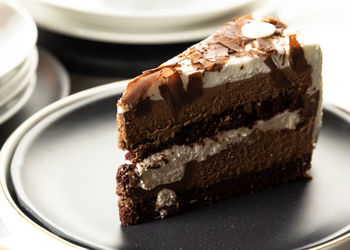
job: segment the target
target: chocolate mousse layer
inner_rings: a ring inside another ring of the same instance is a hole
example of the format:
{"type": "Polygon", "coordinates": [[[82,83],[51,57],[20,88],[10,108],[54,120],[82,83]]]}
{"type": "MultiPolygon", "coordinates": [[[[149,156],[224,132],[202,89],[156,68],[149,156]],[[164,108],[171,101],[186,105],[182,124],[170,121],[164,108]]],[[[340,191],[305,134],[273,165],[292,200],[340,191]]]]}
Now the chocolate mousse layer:
{"type": "MultiPolygon", "coordinates": [[[[276,185],[289,183],[299,179],[305,179],[310,178],[306,172],[310,167],[311,154],[305,154],[302,158],[296,159],[294,161],[283,164],[278,164],[264,170],[256,172],[247,173],[235,176],[222,182],[189,190],[181,190],[176,192],[176,202],[163,208],[163,215],[170,215],[176,213],[180,213],[190,209],[244,194],[251,194],[262,189],[272,187],[276,185]]],[[[153,192],[142,199],[133,200],[132,198],[123,199],[119,199],[119,214],[122,225],[132,225],[156,219],[159,219],[163,217],[157,205],[157,192],[153,192]]]]}
{"type": "Polygon", "coordinates": [[[312,119],[301,119],[296,129],[290,129],[263,131],[256,130],[241,142],[237,144],[233,144],[223,151],[219,153],[209,157],[204,161],[194,161],[187,163],[183,178],[179,181],[172,183],[158,186],[150,190],[146,190],[140,187],[140,179],[136,164],[126,164],[119,168],[117,175],[117,194],[121,197],[139,200],[149,199],[163,188],[168,188],[177,192],[200,188],[217,183],[221,181],[233,178],[235,176],[245,174],[251,172],[258,172],[276,165],[284,165],[291,161],[291,159],[302,159],[305,154],[312,152],[313,146],[312,130],[314,125],[312,119]]]}
{"type": "Polygon", "coordinates": [[[200,141],[205,138],[212,137],[219,132],[242,127],[251,127],[259,120],[267,120],[280,113],[286,110],[293,111],[299,109],[303,111],[299,114],[303,117],[315,116],[316,112],[315,106],[304,100],[300,93],[291,91],[287,95],[280,93],[277,97],[273,98],[271,97],[261,102],[255,102],[229,110],[217,115],[203,117],[198,121],[182,126],[178,127],[175,131],[169,132],[172,135],[162,141],[152,140],[154,138],[149,138],[132,150],[126,155],[126,159],[135,162],[140,161],[146,157],[169,147],[172,145],[182,145],[200,141]]]}
{"type": "Polygon", "coordinates": [[[239,144],[232,145],[224,151],[199,162],[189,162],[186,166],[185,174],[182,180],[174,183],[158,186],[150,190],[145,190],[138,186],[139,180],[136,166],[132,164],[122,166],[117,173],[117,193],[119,197],[119,211],[121,220],[124,225],[129,225],[162,217],[156,203],[158,193],[165,188],[175,192],[177,199],[175,203],[168,207],[162,208],[169,214],[180,212],[190,208],[207,204],[220,200],[239,195],[254,192],[264,188],[283,183],[288,183],[297,179],[307,177],[306,171],[310,168],[311,154],[313,147],[312,129],[314,125],[312,119],[302,119],[295,130],[286,129],[282,130],[256,131],[239,144]]]}
{"type": "Polygon", "coordinates": [[[118,122],[119,148],[135,151],[142,144],[152,144],[152,148],[171,140],[181,129],[184,126],[205,120],[209,120],[213,116],[217,116],[226,112],[244,107],[248,113],[252,105],[261,106],[263,103],[276,98],[289,99],[297,97],[306,97],[306,91],[312,84],[311,74],[312,72],[311,68],[307,68],[303,76],[296,78],[294,74],[288,69],[284,70],[284,75],[288,76],[289,81],[284,84],[280,83],[280,88],[276,88],[271,74],[260,74],[248,79],[243,80],[233,83],[229,83],[215,87],[201,90],[201,96],[188,103],[184,103],[181,108],[174,114],[173,110],[167,104],[165,100],[153,101],[147,99],[137,106],[137,111],[118,114],[118,122]]]}

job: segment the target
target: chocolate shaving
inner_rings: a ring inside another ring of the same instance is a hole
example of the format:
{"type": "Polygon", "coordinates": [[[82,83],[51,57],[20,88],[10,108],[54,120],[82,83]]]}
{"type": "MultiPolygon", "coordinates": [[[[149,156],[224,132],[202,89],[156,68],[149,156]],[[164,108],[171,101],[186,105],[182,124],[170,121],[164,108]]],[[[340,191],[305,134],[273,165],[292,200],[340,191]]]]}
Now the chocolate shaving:
{"type": "Polygon", "coordinates": [[[287,25],[280,21],[281,20],[276,19],[271,16],[270,16],[266,19],[262,20],[263,22],[267,22],[273,24],[276,28],[280,28],[283,29],[287,28],[287,25]]]}
{"type": "Polygon", "coordinates": [[[165,83],[161,85],[160,84],[159,88],[161,96],[162,96],[174,113],[177,109],[181,107],[185,98],[186,93],[185,92],[181,78],[179,74],[175,69],[165,68],[161,71],[161,80],[165,83]]]}
{"type": "Polygon", "coordinates": [[[253,19],[251,15],[245,15],[245,16],[234,18],[233,17],[232,22],[225,23],[221,29],[214,33],[213,37],[218,36],[225,36],[231,38],[238,36],[241,39],[245,42],[248,42],[253,40],[251,39],[247,39],[243,37],[242,38],[241,31],[242,26],[249,22],[249,21],[253,19]]]}
{"type": "Polygon", "coordinates": [[[125,92],[121,99],[121,103],[124,104],[130,105],[130,106],[135,108],[135,107],[139,102],[143,101],[148,97],[148,93],[160,76],[161,72],[162,69],[167,68],[173,68],[178,66],[178,62],[173,64],[167,65],[162,65],[157,68],[145,71],[140,75],[132,80],[128,85],[125,92]]]}
{"type": "Polygon", "coordinates": [[[210,71],[220,71],[223,67],[226,62],[229,58],[228,53],[228,49],[225,47],[219,44],[209,44],[209,48],[206,52],[202,53],[198,52],[193,53],[190,57],[192,65],[198,70],[205,69],[203,70],[210,71]],[[212,60],[208,60],[209,56],[213,56],[212,60]],[[212,49],[214,45],[215,49],[212,49]],[[221,56],[221,55],[225,55],[226,56],[221,56]]]}
{"type": "Polygon", "coordinates": [[[228,48],[218,43],[209,43],[208,45],[208,49],[206,51],[203,55],[205,58],[214,58],[224,56],[228,56],[228,48]]]}
{"type": "Polygon", "coordinates": [[[244,56],[247,55],[252,57],[257,56],[264,56],[264,53],[263,53],[259,51],[254,50],[250,49],[252,50],[249,50],[247,54],[244,54],[244,56]]]}
{"type": "Polygon", "coordinates": [[[258,50],[262,51],[265,54],[270,56],[271,55],[277,52],[274,45],[273,44],[270,39],[263,39],[259,38],[257,39],[258,45],[258,50]]]}
{"type": "Polygon", "coordinates": [[[204,66],[204,69],[207,71],[213,71],[220,72],[222,70],[223,66],[223,64],[220,64],[216,62],[212,62],[208,63],[208,64],[204,66]]]}
{"type": "Polygon", "coordinates": [[[283,34],[284,28],[276,28],[276,29],[274,34],[278,36],[281,36],[283,34]]]}
{"type": "Polygon", "coordinates": [[[236,27],[235,23],[231,22],[227,22],[229,23],[225,23],[222,28],[218,31],[214,33],[214,36],[219,36],[221,35],[229,37],[234,37],[237,33],[236,27]]]}
{"type": "Polygon", "coordinates": [[[301,72],[308,68],[308,64],[304,56],[304,52],[301,46],[297,40],[295,34],[291,35],[289,35],[290,56],[290,64],[293,71],[297,72],[301,72]]]}
{"type": "Polygon", "coordinates": [[[273,24],[276,28],[276,29],[274,34],[280,36],[283,34],[284,29],[288,28],[287,27],[287,25],[276,19],[270,16],[266,19],[265,19],[261,21],[267,22],[273,24]]]}
{"type": "Polygon", "coordinates": [[[242,52],[244,49],[244,41],[240,38],[238,36],[234,37],[234,38],[222,35],[220,36],[214,36],[214,39],[221,44],[234,51],[238,52],[242,52]]]}

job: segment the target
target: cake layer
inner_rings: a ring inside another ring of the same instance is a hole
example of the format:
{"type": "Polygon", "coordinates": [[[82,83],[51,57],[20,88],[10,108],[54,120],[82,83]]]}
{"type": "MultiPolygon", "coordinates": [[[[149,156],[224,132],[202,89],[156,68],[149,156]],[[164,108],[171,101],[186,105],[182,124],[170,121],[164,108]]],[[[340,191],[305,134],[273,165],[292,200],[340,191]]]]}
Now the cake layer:
{"type": "Polygon", "coordinates": [[[152,146],[169,141],[179,131],[180,127],[185,126],[238,107],[248,105],[254,102],[258,104],[269,98],[274,98],[280,94],[298,94],[306,99],[320,89],[321,81],[320,73],[321,67],[321,53],[318,45],[304,43],[294,34],[290,35],[285,29],[285,25],[274,19],[268,19],[264,21],[275,25],[276,31],[274,35],[268,38],[248,39],[243,36],[241,32],[242,25],[252,22],[251,17],[243,17],[227,24],[211,37],[192,47],[183,53],[157,68],[146,72],[132,81],[118,104],[118,122],[119,148],[135,151],[140,145],[148,143],[154,144],[152,146]]]}
{"type": "MultiPolygon", "coordinates": [[[[203,152],[199,150],[188,151],[192,156],[187,155],[183,152],[176,152],[175,156],[170,156],[168,160],[164,160],[164,165],[160,166],[151,166],[147,169],[140,170],[140,166],[136,164],[126,164],[118,170],[117,177],[117,192],[120,197],[128,197],[132,199],[142,200],[158,192],[163,188],[168,188],[173,190],[182,191],[193,188],[200,188],[210,184],[214,184],[235,176],[251,172],[261,171],[277,164],[286,164],[293,159],[301,158],[306,153],[311,154],[313,147],[312,137],[313,121],[309,119],[307,120],[292,120],[287,121],[288,126],[296,126],[296,129],[269,130],[257,129],[237,132],[237,137],[232,139],[238,143],[231,142],[227,147],[220,151],[211,145],[207,146],[210,154],[203,158],[203,152]],[[198,162],[192,157],[202,157],[198,162]]],[[[160,159],[157,164],[162,164],[160,159]]]]}
{"type": "Polygon", "coordinates": [[[189,144],[200,141],[205,138],[211,137],[220,132],[242,127],[246,127],[251,128],[258,120],[267,120],[278,114],[287,110],[292,111],[299,109],[302,111],[298,114],[302,117],[308,118],[316,115],[318,95],[315,95],[315,103],[310,103],[309,99],[304,100],[300,93],[290,91],[291,93],[285,94],[281,93],[275,98],[271,97],[263,101],[250,103],[244,106],[239,106],[234,109],[228,110],[218,115],[214,115],[207,117],[203,117],[197,121],[184,126],[178,127],[176,131],[168,131],[169,137],[162,142],[153,138],[146,140],[136,148],[130,151],[126,155],[126,159],[135,163],[155,153],[170,147],[175,144],[180,145],[189,144]]]}
{"type": "MultiPolygon", "coordinates": [[[[170,108],[164,100],[156,101],[146,101],[140,104],[140,113],[143,115],[138,115],[138,112],[129,112],[118,115],[118,125],[119,143],[123,144],[118,147],[132,151],[143,145],[148,144],[144,147],[158,147],[160,143],[165,143],[175,137],[174,135],[180,131],[183,126],[187,126],[204,120],[210,121],[213,116],[218,116],[224,113],[230,113],[231,110],[244,108],[245,113],[250,113],[251,109],[258,108],[264,105],[264,101],[273,103],[273,100],[280,98],[280,102],[290,102],[284,104],[292,104],[298,100],[305,102],[299,98],[306,96],[306,91],[311,85],[311,70],[309,69],[304,78],[303,81],[299,80],[292,85],[285,89],[276,88],[271,81],[271,76],[267,74],[258,75],[252,78],[240,81],[233,84],[229,83],[208,89],[203,89],[201,96],[190,103],[185,103],[175,116],[170,108]],[[293,98],[297,98],[294,100],[289,100],[293,98]]],[[[299,107],[305,103],[298,103],[299,107]]]]}
{"type": "Polygon", "coordinates": [[[288,163],[278,164],[258,172],[248,173],[235,176],[222,182],[198,188],[194,188],[186,190],[181,190],[175,191],[169,188],[160,189],[158,192],[154,192],[141,200],[134,201],[130,199],[126,200],[119,199],[119,213],[121,221],[123,225],[131,225],[143,222],[161,218],[168,215],[185,211],[192,208],[208,204],[236,196],[255,192],[259,190],[281,184],[289,183],[298,179],[310,177],[306,172],[310,167],[311,154],[304,154],[302,157],[288,163]]]}

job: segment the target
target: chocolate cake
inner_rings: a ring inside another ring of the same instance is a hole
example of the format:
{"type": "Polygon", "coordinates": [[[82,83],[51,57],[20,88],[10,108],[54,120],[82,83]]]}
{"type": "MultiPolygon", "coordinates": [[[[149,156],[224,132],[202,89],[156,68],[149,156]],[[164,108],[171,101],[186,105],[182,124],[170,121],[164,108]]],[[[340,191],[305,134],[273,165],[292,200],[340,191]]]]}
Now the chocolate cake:
{"type": "Polygon", "coordinates": [[[160,218],[195,207],[243,194],[251,193],[262,189],[308,177],[307,171],[310,167],[313,149],[321,122],[321,107],[322,85],[321,73],[322,55],[319,45],[308,42],[299,34],[291,30],[283,23],[271,17],[263,20],[257,20],[249,15],[233,19],[212,35],[156,68],[147,71],[132,80],[117,105],[118,146],[125,151],[126,162],[118,168],[116,180],[120,219],[123,225],[129,225],[160,218]]]}

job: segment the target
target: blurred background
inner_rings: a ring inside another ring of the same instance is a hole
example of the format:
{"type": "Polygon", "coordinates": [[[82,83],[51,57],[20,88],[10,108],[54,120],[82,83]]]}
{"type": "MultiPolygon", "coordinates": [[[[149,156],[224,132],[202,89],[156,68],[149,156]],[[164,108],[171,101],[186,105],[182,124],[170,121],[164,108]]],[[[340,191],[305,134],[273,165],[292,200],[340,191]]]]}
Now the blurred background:
{"type": "Polygon", "coordinates": [[[134,77],[143,70],[154,67],[182,51],[192,44],[204,38],[234,16],[250,13],[263,17],[270,15],[276,16],[289,25],[294,27],[315,41],[321,43],[324,54],[324,77],[325,99],[334,102],[350,110],[350,102],[347,96],[347,60],[350,56],[345,44],[349,37],[350,11],[350,2],[345,0],[279,0],[223,0],[219,1],[199,0],[188,1],[184,0],[173,1],[157,0],[134,0],[130,1],[116,0],[87,0],[83,1],[57,0],[21,0],[34,18],[39,27],[39,35],[38,44],[50,51],[62,61],[72,76],[72,91],[77,90],[88,86],[76,86],[75,77],[81,75],[91,75],[103,78],[90,81],[92,85],[117,79],[134,77]]]}
{"type": "Polygon", "coordinates": [[[334,104],[350,112],[350,86],[348,72],[350,53],[347,44],[350,38],[350,0],[221,0],[217,1],[207,0],[43,0],[0,0],[0,147],[13,130],[32,114],[51,103],[73,93],[96,86],[137,76],[144,70],[155,67],[186,49],[209,35],[232,17],[250,13],[257,17],[266,17],[271,15],[277,18],[300,31],[314,41],[320,43],[323,50],[323,63],[324,100],[334,104]]]}

